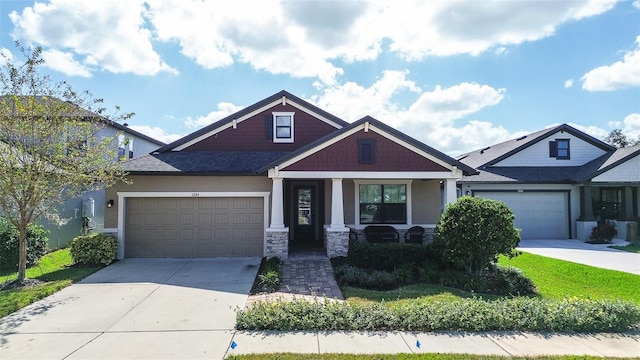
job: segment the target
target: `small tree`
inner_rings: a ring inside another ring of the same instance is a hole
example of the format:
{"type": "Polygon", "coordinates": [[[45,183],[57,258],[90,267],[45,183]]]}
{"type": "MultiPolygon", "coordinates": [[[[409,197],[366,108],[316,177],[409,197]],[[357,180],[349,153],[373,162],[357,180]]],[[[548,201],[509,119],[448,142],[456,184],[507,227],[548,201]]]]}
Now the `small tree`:
{"type": "MultiPolygon", "coordinates": [[[[88,191],[102,189],[124,179],[124,171],[117,161],[116,138],[100,136],[99,132],[112,121],[101,115],[105,109],[98,106],[103,100],[92,98],[88,92],[76,94],[66,82],[53,83],[48,77],[39,74],[39,68],[43,63],[40,47],[30,52],[16,43],[17,47],[26,60],[18,65],[5,55],[0,75],[0,212],[19,230],[19,254],[18,281],[24,280],[26,267],[26,241],[28,225],[43,217],[59,221],[55,206],[69,199],[78,197],[88,191]]],[[[127,118],[130,114],[119,117],[127,118]]]]}
{"type": "Polygon", "coordinates": [[[467,196],[463,196],[454,203],[448,206],[441,219],[436,226],[434,240],[434,246],[441,254],[443,261],[453,264],[456,268],[463,269],[470,275],[478,274],[488,265],[496,261],[499,254],[514,256],[516,248],[520,240],[519,230],[514,227],[514,216],[511,210],[503,203],[498,201],[467,196]]]}

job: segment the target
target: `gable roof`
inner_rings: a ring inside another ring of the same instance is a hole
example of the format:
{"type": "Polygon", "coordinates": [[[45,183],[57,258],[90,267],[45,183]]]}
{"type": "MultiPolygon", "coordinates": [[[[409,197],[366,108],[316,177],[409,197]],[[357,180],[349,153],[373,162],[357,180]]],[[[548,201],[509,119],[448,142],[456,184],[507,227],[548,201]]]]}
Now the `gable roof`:
{"type": "Polygon", "coordinates": [[[575,175],[576,181],[581,182],[588,181],[601,174],[637,156],[640,156],[640,145],[630,147],[617,149],[612,153],[606,154],[584,165],[581,170],[575,175]]]}
{"type": "Polygon", "coordinates": [[[471,167],[405,134],[389,126],[370,116],[366,116],[350,124],[335,132],[325,136],[258,169],[258,173],[263,173],[276,166],[289,166],[288,162],[295,162],[297,158],[306,156],[308,154],[316,152],[325,147],[333,140],[346,135],[356,129],[368,123],[372,126],[411,146],[422,152],[426,153],[443,162],[451,166],[455,166],[462,171],[466,175],[476,174],[478,172],[471,167]]]}
{"type": "Polygon", "coordinates": [[[279,103],[284,102],[299,108],[309,113],[330,124],[338,129],[348,125],[349,123],[283,90],[266,98],[237,112],[226,117],[160,148],[156,152],[178,151],[217,133],[218,132],[246,119],[279,103]]]}
{"type": "Polygon", "coordinates": [[[493,165],[533,145],[558,132],[566,132],[607,152],[613,152],[616,148],[597,139],[566,124],[561,125],[536,132],[514,139],[501,143],[493,145],[464,154],[456,158],[460,161],[474,168],[480,168],[493,165]]]}

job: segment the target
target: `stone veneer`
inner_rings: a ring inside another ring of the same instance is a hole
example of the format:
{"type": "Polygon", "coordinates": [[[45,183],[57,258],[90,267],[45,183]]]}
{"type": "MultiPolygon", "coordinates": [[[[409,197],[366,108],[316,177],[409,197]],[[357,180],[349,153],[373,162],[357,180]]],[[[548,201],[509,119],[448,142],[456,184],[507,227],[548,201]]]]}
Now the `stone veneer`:
{"type": "Polygon", "coordinates": [[[266,229],[266,244],[265,255],[267,258],[272,257],[277,257],[283,260],[288,259],[288,251],[289,231],[288,227],[283,229],[266,229]]]}
{"type": "Polygon", "coordinates": [[[347,256],[348,249],[349,245],[349,228],[339,229],[332,229],[327,227],[325,230],[325,247],[327,252],[327,256],[331,258],[343,256],[347,256]]]}

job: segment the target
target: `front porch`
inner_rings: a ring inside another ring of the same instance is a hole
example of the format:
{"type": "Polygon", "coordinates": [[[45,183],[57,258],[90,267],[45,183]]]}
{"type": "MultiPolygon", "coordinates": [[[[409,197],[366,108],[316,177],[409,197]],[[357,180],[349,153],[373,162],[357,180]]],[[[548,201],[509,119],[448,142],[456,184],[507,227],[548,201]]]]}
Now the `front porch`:
{"type": "Polygon", "coordinates": [[[405,173],[358,173],[348,177],[333,177],[340,174],[331,174],[323,178],[308,176],[311,174],[294,174],[274,171],[269,174],[272,181],[272,191],[270,224],[266,231],[265,257],[275,256],[285,259],[297,249],[319,248],[331,258],[347,255],[349,239],[366,240],[365,227],[373,225],[387,225],[397,229],[399,242],[404,242],[406,232],[415,225],[425,229],[422,242],[431,241],[435,227],[445,206],[457,200],[456,180],[462,175],[460,170],[455,169],[451,172],[412,174],[417,176],[410,177],[405,173]]]}
{"type": "Polygon", "coordinates": [[[615,224],[618,232],[616,238],[625,240],[634,234],[627,234],[628,224],[637,224],[640,220],[638,195],[640,187],[635,184],[604,183],[600,184],[592,183],[581,187],[580,192],[580,212],[581,216],[576,220],[576,235],[579,240],[588,241],[592,228],[597,226],[598,221],[606,220],[611,221],[615,224]]]}

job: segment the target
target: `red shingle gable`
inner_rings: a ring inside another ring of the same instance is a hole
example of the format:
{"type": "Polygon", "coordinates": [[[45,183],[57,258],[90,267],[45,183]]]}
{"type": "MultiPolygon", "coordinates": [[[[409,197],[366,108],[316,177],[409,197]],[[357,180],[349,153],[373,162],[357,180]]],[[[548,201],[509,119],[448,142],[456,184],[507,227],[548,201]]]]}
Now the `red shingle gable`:
{"type": "Polygon", "coordinates": [[[301,160],[282,169],[288,171],[451,171],[446,168],[373,131],[365,132],[361,130],[301,160]],[[358,139],[372,139],[376,140],[375,149],[375,160],[373,164],[358,164],[358,139]]]}
{"type": "Polygon", "coordinates": [[[200,151],[204,150],[219,151],[294,151],[338,129],[325,122],[290,105],[277,105],[250,118],[238,123],[236,129],[230,127],[184,149],[181,151],[200,151]],[[272,116],[272,112],[294,112],[294,143],[273,143],[272,136],[266,137],[265,119],[272,116]]]}

